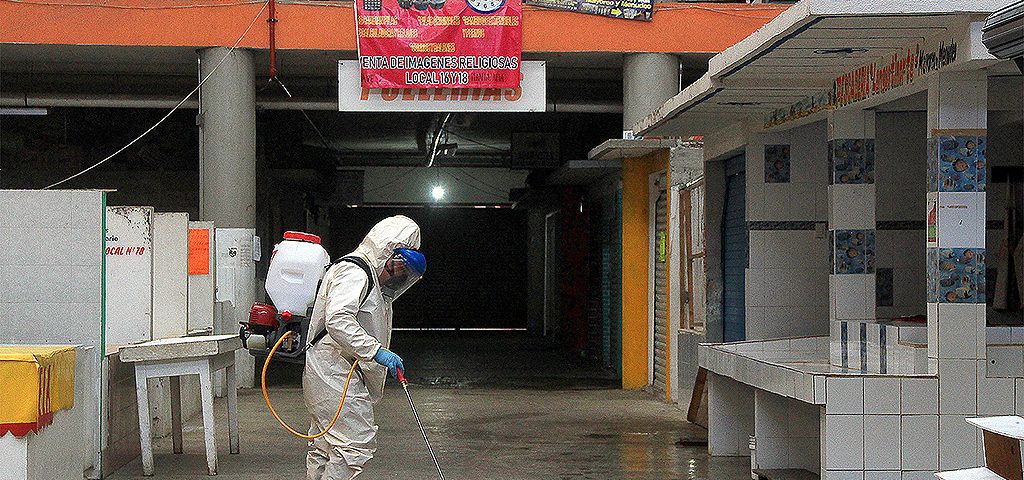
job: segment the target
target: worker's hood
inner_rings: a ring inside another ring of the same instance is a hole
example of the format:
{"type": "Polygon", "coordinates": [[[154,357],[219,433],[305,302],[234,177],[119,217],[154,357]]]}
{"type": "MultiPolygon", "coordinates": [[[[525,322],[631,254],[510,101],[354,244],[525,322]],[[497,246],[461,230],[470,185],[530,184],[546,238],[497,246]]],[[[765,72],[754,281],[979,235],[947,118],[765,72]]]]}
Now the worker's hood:
{"type": "Polygon", "coordinates": [[[413,220],[405,216],[398,215],[386,218],[377,223],[369,232],[357,248],[355,252],[366,260],[378,275],[382,272],[386,262],[394,253],[395,249],[402,248],[418,250],[420,246],[420,228],[413,220]]]}

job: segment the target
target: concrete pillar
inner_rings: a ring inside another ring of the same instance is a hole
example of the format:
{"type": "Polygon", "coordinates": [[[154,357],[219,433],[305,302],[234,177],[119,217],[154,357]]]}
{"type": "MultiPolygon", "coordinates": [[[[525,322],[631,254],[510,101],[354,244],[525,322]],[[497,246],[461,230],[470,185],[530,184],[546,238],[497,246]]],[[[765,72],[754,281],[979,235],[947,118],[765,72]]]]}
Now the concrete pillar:
{"type": "Polygon", "coordinates": [[[675,55],[659,53],[635,53],[625,55],[623,71],[623,124],[624,138],[630,138],[632,126],[664,104],[666,100],[679,93],[679,59],[675,55]]]}
{"type": "Polygon", "coordinates": [[[862,348],[867,342],[868,331],[875,319],[875,284],[874,263],[875,239],[874,131],[874,111],[851,110],[831,112],[828,119],[829,180],[828,193],[828,224],[830,233],[831,269],[829,278],[830,356],[834,365],[857,370],[866,370],[868,362],[866,349],[862,348]]]}
{"type": "MultiPolygon", "coordinates": [[[[234,273],[234,291],[230,298],[230,309],[224,313],[232,318],[228,322],[235,330],[239,321],[244,321],[255,298],[256,271],[252,256],[256,222],[256,173],[255,70],[253,53],[239,49],[230,52],[227,48],[215,47],[200,50],[200,78],[209,78],[203,85],[200,98],[201,118],[200,215],[202,220],[212,221],[218,232],[216,241],[226,248],[228,233],[242,255],[232,256],[234,273]]],[[[254,386],[254,358],[245,351],[237,351],[236,356],[236,369],[238,384],[243,387],[254,386]]],[[[222,283],[220,271],[225,269],[218,265],[217,283],[222,283]]],[[[231,333],[224,328],[215,327],[216,333],[231,333]]]]}
{"type": "Polygon", "coordinates": [[[253,54],[249,51],[237,49],[228,54],[228,48],[216,47],[200,50],[201,67],[200,74],[203,79],[224,59],[217,70],[204,84],[201,91],[201,156],[202,160],[200,209],[202,220],[213,221],[217,228],[255,228],[256,218],[255,70],[253,54]]]}

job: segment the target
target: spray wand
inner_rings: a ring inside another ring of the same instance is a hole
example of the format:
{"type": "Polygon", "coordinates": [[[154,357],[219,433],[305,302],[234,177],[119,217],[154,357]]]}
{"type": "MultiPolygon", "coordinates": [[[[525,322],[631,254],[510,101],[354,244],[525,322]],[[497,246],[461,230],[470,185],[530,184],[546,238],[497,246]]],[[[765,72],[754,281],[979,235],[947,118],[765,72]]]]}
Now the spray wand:
{"type": "Polygon", "coordinates": [[[406,394],[417,424],[420,430],[429,453],[436,467],[441,480],[446,480],[435,454],[432,449],[411,396],[408,388],[409,382],[405,377],[401,369],[397,369],[397,378],[404,390],[406,394]]]}

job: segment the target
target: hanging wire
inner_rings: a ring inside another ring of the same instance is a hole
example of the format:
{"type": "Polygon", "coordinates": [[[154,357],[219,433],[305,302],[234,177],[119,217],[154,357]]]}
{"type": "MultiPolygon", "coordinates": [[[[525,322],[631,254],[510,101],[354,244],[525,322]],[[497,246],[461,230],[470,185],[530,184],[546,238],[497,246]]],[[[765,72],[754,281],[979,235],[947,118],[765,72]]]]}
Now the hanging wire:
{"type": "Polygon", "coordinates": [[[401,180],[409,175],[413,172],[420,167],[411,167],[403,173],[398,175],[390,181],[378,186],[369,189],[365,189],[363,193],[375,192],[387,188],[396,184],[401,180]]]}
{"type": "Polygon", "coordinates": [[[479,183],[485,186],[493,189],[499,192],[505,191],[507,195],[507,189],[495,186],[484,181],[475,176],[470,173],[464,168],[457,168],[461,173],[465,175],[479,183]]]}
{"type": "Polygon", "coordinates": [[[459,139],[496,151],[507,153],[510,151],[505,149],[482,142],[466,136],[463,134],[453,131],[449,129],[449,133],[459,139]]]}
{"type": "Polygon", "coordinates": [[[55,187],[80,176],[96,168],[129,148],[158,127],[165,121],[202,87],[203,84],[211,78],[238,46],[256,23],[261,17],[269,2],[264,2],[263,6],[257,13],[248,26],[223,57],[204,78],[200,81],[198,85],[194,88],[157,122],[125,145],[110,155],[87,168],[71,176],[43,188],[45,190],[55,187]]]}
{"type": "Polygon", "coordinates": [[[428,169],[433,166],[436,156],[441,138],[447,124],[453,115],[449,112],[444,118],[440,124],[437,132],[434,139],[430,157],[427,166],[428,169]]]}
{"type": "Polygon", "coordinates": [[[450,172],[442,169],[438,169],[438,172],[450,177],[458,183],[465,186],[484,194],[491,196],[505,202],[509,201],[508,200],[508,194],[500,194],[485,190],[476,186],[471,183],[464,181],[460,179],[450,172]]]}

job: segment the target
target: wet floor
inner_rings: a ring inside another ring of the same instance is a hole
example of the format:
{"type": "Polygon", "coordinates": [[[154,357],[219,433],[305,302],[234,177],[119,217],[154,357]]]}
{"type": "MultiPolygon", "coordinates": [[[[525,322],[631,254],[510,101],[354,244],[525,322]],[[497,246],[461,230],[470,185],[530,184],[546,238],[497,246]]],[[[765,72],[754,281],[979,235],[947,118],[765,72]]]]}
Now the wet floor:
{"type": "MultiPolygon", "coordinates": [[[[605,388],[609,375],[597,369],[588,370],[585,362],[560,357],[557,349],[522,345],[511,337],[483,340],[460,336],[438,343],[444,336],[396,337],[396,352],[404,343],[407,363],[414,383],[410,389],[447,479],[749,479],[749,458],[709,460],[702,442],[706,432],[686,422],[680,408],[656,401],[650,394],[605,388]],[[532,349],[534,362],[522,362],[520,352],[532,349]],[[503,356],[494,359],[477,351],[499,353],[503,356]],[[489,343],[491,348],[481,348],[480,342],[489,343]]],[[[305,442],[284,432],[267,411],[259,391],[244,391],[240,396],[241,455],[228,455],[224,405],[217,405],[221,478],[254,480],[304,477],[305,442]]],[[[380,449],[362,479],[429,479],[437,477],[401,388],[391,384],[377,411],[380,449]]],[[[186,430],[184,455],[172,455],[169,437],[155,441],[156,479],[191,479],[203,476],[205,465],[201,432],[196,418],[186,430]]],[[[271,396],[283,417],[297,427],[307,421],[299,389],[287,386],[274,387],[271,396]]],[[[138,460],[112,477],[118,479],[142,477],[138,460]]]]}

